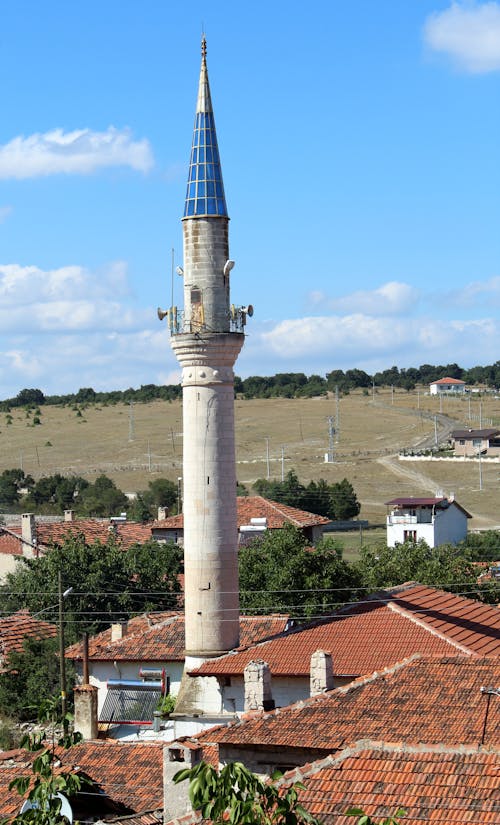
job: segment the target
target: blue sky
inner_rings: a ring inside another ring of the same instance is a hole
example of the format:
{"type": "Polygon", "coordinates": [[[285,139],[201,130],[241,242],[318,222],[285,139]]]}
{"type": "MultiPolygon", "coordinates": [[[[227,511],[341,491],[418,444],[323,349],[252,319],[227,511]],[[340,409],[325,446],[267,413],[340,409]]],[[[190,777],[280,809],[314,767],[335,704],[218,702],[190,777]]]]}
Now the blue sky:
{"type": "MultiPolygon", "coordinates": [[[[176,4],[163,0],[86,0],[85,4],[54,0],[3,0],[0,46],[0,398],[35,385],[47,393],[71,392],[82,386],[109,389],[179,380],[179,371],[169,345],[167,327],[156,319],[156,307],[171,303],[171,248],[175,249],[175,264],[182,264],[182,215],[199,71],[202,25],[208,40],[208,66],[230,219],[233,302],[256,307],[236,369],[239,375],[300,371],[324,374],[332,369],[358,367],[372,372],[383,367],[455,362],[468,366],[495,362],[500,356],[500,161],[500,2],[361,0],[355,3],[227,2],[176,4]]],[[[181,280],[176,276],[173,302],[181,304],[181,280]]]]}

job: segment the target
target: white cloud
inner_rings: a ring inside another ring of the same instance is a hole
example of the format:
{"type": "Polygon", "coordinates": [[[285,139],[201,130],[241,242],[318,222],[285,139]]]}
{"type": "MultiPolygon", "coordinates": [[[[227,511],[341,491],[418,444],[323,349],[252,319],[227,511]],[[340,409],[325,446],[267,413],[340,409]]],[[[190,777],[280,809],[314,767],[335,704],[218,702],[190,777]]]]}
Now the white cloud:
{"type": "Polygon", "coordinates": [[[132,309],[124,304],[130,292],[128,285],[126,265],[122,262],[115,262],[95,273],[80,266],[68,266],[53,270],[43,270],[35,266],[0,265],[0,329],[5,333],[15,333],[26,329],[28,324],[31,332],[58,333],[65,331],[135,329],[146,321],[147,313],[142,309],[132,309]]]}
{"type": "Polygon", "coordinates": [[[103,167],[128,166],[137,171],[148,172],[154,163],[150,144],[146,139],[134,141],[128,129],[119,130],[111,126],[104,132],[95,132],[89,129],[83,129],[65,133],[61,128],[43,134],[37,133],[27,137],[19,136],[0,147],[0,179],[24,179],[61,173],[88,175],[103,167]]]}
{"type": "Polygon", "coordinates": [[[373,290],[359,290],[342,297],[329,299],[321,292],[311,292],[309,298],[311,304],[324,307],[326,305],[337,313],[361,313],[376,316],[391,316],[410,311],[415,308],[420,296],[419,291],[410,285],[392,280],[373,290]]]}
{"type": "Polygon", "coordinates": [[[500,4],[496,2],[479,3],[473,2],[452,2],[450,7],[441,12],[435,12],[428,17],[424,26],[424,41],[431,50],[447,55],[461,69],[471,73],[485,73],[500,70],[500,4]]]}
{"type": "Polygon", "coordinates": [[[463,289],[452,294],[456,303],[463,306],[470,306],[476,304],[480,304],[484,305],[486,301],[490,305],[500,303],[500,276],[496,276],[484,281],[476,281],[466,285],[463,289]]]}
{"type": "Polygon", "coordinates": [[[397,319],[375,318],[361,314],[345,316],[328,316],[281,321],[274,328],[261,331],[258,340],[249,343],[258,359],[265,351],[267,362],[274,366],[265,373],[291,369],[292,361],[296,370],[308,370],[321,372],[321,365],[325,369],[353,367],[371,363],[378,369],[394,363],[402,366],[417,365],[424,362],[437,363],[456,361],[466,366],[477,363],[491,363],[497,360],[500,347],[500,321],[493,319],[443,321],[427,318],[397,319]]]}
{"type": "Polygon", "coordinates": [[[4,222],[11,213],[12,211],[12,207],[10,206],[2,206],[4,207],[0,207],[0,224],[4,222]]]}

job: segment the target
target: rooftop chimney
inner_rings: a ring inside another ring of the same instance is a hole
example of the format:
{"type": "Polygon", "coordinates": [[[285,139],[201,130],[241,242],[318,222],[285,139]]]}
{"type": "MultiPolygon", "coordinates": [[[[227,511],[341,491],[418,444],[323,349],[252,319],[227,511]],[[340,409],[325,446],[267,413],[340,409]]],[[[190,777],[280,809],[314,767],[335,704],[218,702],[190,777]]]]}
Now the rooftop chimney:
{"type": "Polygon", "coordinates": [[[160,521],[167,519],[168,515],[168,507],[164,506],[158,506],[157,520],[160,521]]]}
{"type": "Polygon", "coordinates": [[[313,696],[334,689],[334,684],[332,658],[331,654],[322,650],[317,650],[311,655],[310,676],[310,695],[313,696]]]}
{"type": "Polygon", "coordinates": [[[244,706],[245,712],[255,710],[262,710],[267,711],[273,709],[275,705],[272,697],[271,676],[271,672],[268,663],[261,660],[253,660],[244,668],[244,689],[245,693],[244,706]]]}
{"type": "Polygon", "coordinates": [[[36,543],[36,532],[35,515],[32,513],[24,513],[21,518],[23,546],[22,549],[24,557],[33,557],[36,543]]]}
{"type": "Polygon", "coordinates": [[[64,521],[67,522],[72,522],[74,519],[74,511],[71,509],[65,509],[64,512],[64,521]]]}
{"type": "Polygon", "coordinates": [[[98,735],[98,716],[97,712],[98,702],[98,691],[96,687],[89,684],[76,686],[74,689],[74,726],[75,730],[80,732],[84,740],[96,739],[98,735]]]}
{"type": "Polygon", "coordinates": [[[128,623],[126,620],[122,622],[118,622],[111,625],[111,642],[119,641],[121,639],[126,636],[128,623]]]}

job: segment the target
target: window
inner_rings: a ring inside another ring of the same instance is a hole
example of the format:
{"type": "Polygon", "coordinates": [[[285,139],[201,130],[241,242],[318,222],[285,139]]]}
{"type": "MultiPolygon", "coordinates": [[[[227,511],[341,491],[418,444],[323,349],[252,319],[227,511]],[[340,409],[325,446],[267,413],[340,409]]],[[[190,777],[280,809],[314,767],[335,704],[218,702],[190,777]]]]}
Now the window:
{"type": "Polygon", "coordinates": [[[412,542],[416,542],[417,540],[417,531],[415,530],[404,530],[403,534],[403,538],[404,542],[410,541],[412,542]]]}

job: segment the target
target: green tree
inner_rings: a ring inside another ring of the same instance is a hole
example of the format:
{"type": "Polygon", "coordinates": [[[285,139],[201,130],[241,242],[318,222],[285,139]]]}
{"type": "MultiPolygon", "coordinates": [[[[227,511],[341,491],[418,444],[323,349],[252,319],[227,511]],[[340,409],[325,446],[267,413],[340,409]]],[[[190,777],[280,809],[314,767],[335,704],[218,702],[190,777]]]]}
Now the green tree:
{"type": "Polygon", "coordinates": [[[255,540],[248,546],[240,549],[239,560],[241,607],[243,612],[287,611],[298,617],[309,617],[329,613],[339,605],[360,594],[361,580],[360,573],[342,558],[342,547],[330,539],[322,541],[316,548],[309,548],[302,532],[291,525],[286,525],[283,529],[266,531],[261,538],[255,540]]]}
{"type": "Polygon", "coordinates": [[[178,547],[172,544],[160,545],[150,542],[143,546],[137,545],[125,551],[111,535],[106,543],[99,542],[87,543],[82,533],[68,537],[45,554],[33,559],[22,559],[14,572],[7,575],[5,584],[0,588],[0,610],[9,613],[26,606],[33,614],[44,610],[44,619],[57,621],[58,607],[58,576],[60,570],[64,588],[74,587],[65,604],[66,639],[68,643],[76,641],[84,631],[95,633],[109,626],[110,621],[152,609],[162,610],[175,608],[179,589],[178,578],[181,568],[181,554],[178,547]]]}
{"type": "Polygon", "coordinates": [[[32,775],[18,777],[11,781],[9,789],[15,788],[23,798],[29,790],[27,799],[32,805],[8,822],[12,825],[63,825],[68,821],[61,815],[62,796],[70,797],[80,790],[84,780],[73,772],[64,773],[60,771],[60,752],[56,752],[56,748],[68,749],[82,740],[78,732],[67,733],[69,719],[57,720],[57,700],[50,699],[43,704],[38,717],[40,722],[49,726],[40,733],[28,734],[21,739],[21,746],[34,754],[32,762],[32,775]],[[57,721],[63,721],[65,733],[57,740],[54,732],[57,721]]]}
{"type": "Polygon", "coordinates": [[[189,797],[194,810],[201,812],[203,820],[208,820],[217,825],[224,825],[228,822],[233,825],[319,825],[319,821],[299,803],[299,793],[304,787],[301,783],[285,784],[281,787],[276,782],[281,776],[280,772],[274,773],[269,783],[255,775],[239,762],[226,764],[219,772],[213,767],[205,762],[201,762],[194,767],[177,772],[172,779],[176,783],[190,779],[189,797]]]}
{"type": "MultiPolygon", "coordinates": [[[[20,722],[37,720],[38,708],[52,696],[59,692],[59,673],[58,640],[54,638],[35,638],[25,637],[22,651],[10,652],[6,668],[0,674],[0,713],[8,713],[20,722]]],[[[71,664],[67,662],[67,675],[70,682],[73,678],[73,670],[71,664]]]]}
{"type": "Polygon", "coordinates": [[[434,585],[457,591],[462,585],[473,598],[473,593],[480,596],[481,590],[477,583],[477,570],[462,549],[450,544],[444,544],[431,549],[424,541],[396,544],[393,548],[382,545],[375,546],[371,545],[362,548],[358,565],[365,586],[370,590],[401,584],[408,581],[417,581],[422,584],[434,585]]]}
{"type": "Polygon", "coordinates": [[[128,507],[128,500],[126,496],[116,485],[114,481],[102,473],[93,484],[89,484],[83,491],[78,500],[78,510],[87,516],[105,517],[117,514],[128,507]]]}
{"type": "Polygon", "coordinates": [[[14,468],[3,471],[0,476],[0,502],[4,504],[16,504],[20,499],[22,489],[26,488],[30,489],[34,483],[33,479],[30,475],[26,475],[22,469],[14,468]]]}

